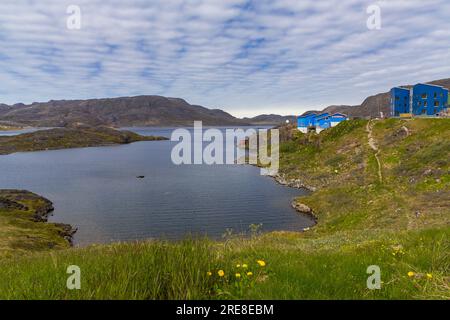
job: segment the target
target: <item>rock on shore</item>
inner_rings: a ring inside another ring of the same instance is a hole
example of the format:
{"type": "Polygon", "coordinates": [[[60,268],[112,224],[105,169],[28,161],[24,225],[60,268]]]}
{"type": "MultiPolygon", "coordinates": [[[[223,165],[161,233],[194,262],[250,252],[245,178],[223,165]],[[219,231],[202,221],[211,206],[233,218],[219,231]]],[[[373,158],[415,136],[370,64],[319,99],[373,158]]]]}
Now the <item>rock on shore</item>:
{"type": "Polygon", "coordinates": [[[300,189],[305,189],[313,192],[317,190],[317,188],[309,185],[307,185],[302,181],[299,179],[290,179],[286,178],[284,174],[274,175],[273,177],[279,184],[290,187],[300,189]]]}
{"type": "Polygon", "coordinates": [[[311,217],[317,224],[317,218],[312,209],[308,206],[304,204],[298,202],[294,200],[291,205],[296,211],[302,214],[305,214],[311,217]]]}

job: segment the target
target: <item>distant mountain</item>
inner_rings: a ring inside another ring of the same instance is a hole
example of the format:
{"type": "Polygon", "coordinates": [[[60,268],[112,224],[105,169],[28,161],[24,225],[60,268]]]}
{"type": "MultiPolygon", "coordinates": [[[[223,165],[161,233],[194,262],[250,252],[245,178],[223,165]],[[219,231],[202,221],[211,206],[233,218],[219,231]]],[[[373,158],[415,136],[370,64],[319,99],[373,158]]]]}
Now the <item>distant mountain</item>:
{"type": "MultiPolygon", "coordinates": [[[[321,112],[335,113],[338,112],[346,114],[351,117],[379,117],[381,111],[386,116],[390,116],[390,92],[386,92],[371,96],[365,99],[361,105],[357,106],[342,105],[340,106],[330,106],[326,108],[321,112]]],[[[450,78],[448,79],[444,79],[428,82],[430,84],[439,85],[444,87],[450,90],[450,78]]],[[[401,87],[412,87],[412,85],[404,85],[401,87]]]]}
{"type": "MultiPolygon", "coordinates": [[[[292,123],[296,122],[296,116],[283,116],[272,114],[261,115],[251,118],[239,119],[219,109],[210,109],[196,105],[192,105],[182,99],[148,95],[143,96],[81,100],[53,100],[42,103],[37,102],[27,105],[20,103],[12,105],[0,104],[0,124],[7,126],[66,127],[71,125],[84,124],[95,126],[99,125],[116,127],[137,126],[191,126],[195,120],[203,121],[205,126],[224,125],[277,125],[285,123],[287,119],[292,123]]],[[[385,92],[366,98],[362,104],[358,106],[341,105],[329,106],[322,111],[325,112],[334,113],[338,112],[347,114],[351,117],[379,117],[381,111],[386,115],[390,116],[390,92],[385,92]]],[[[430,82],[431,84],[440,85],[450,89],[450,78],[430,82]]]]}
{"type": "Polygon", "coordinates": [[[287,120],[291,123],[295,123],[296,121],[296,116],[290,115],[292,116],[284,116],[273,114],[263,114],[265,115],[261,115],[251,118],[243,118],[242,120],[249,123],[257,125],[274,125],[285,124],[287,120]]]}
{"type": "Polygon", "coordinates": [[[43,103],[33,103],[29,105],[17,104],[12,106],[0,105],[0,122],[45,127],[63,127],[80,123],[97,126],[102,125],[118,127],[131,126],[179,126],[192,125],[194,120],[200,120],[205,125],[241,125],[250,124],[221,110],[215,109],[208,109],[201,106],[188,104],[185,100],[177,98],[168,98],[160,96],[138,96],[133,97],[81,100],[53,100],[43,103]]]}

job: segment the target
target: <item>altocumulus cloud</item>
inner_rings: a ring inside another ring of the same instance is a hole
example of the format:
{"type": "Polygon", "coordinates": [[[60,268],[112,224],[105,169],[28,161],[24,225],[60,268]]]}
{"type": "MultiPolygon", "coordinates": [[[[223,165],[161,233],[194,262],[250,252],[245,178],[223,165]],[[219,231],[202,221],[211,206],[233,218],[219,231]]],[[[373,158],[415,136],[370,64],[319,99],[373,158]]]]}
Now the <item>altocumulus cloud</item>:
{"type": "Polygon", "coordinates": [[[450,4],[449,0],[397,0],[375,1],[349,0],[253,0],[131,0],[126,1],[114,0],[1,0],[0,8],[0,102],[7,103],[148,94],[182,97],[193,103],[222,108],[238,116],[258,114],[263,112],[295,114],[307,109],[323,107],[330,104],[358,104],[367,95],[387,90],[390,86],[449,77],[450,67],[450,30],[448,22],[450,4]],[[66,29],[67,9],[68,5],[79,5],[82,13],[82,27],[79,31],[66,29]],[[381,7],[382,26],[381,30],[369,30],[366,26],[368,15],[365,10],[372,3],[381,7]]]}

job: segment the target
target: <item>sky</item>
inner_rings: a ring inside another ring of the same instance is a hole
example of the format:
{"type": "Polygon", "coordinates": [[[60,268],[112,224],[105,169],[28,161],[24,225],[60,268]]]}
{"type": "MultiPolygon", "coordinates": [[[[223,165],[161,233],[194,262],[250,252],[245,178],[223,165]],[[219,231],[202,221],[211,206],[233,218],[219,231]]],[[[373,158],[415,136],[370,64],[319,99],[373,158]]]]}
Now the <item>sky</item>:
{"type": "Polygon", "coordinates": [[[236,116],[252,116],[264,113],[295,114],[336,104],[359,104],[369,95],[387,91],[394,86],[450,78],[450,1],[442,0],[201,0],[0,0],[0,104],[41,102],[55,99],[79,99],[145,95],[158,95],[183,98],[190,103],[224,110],[236,116]],[[379,8],[379,20],[372,8],[379,8]]]}

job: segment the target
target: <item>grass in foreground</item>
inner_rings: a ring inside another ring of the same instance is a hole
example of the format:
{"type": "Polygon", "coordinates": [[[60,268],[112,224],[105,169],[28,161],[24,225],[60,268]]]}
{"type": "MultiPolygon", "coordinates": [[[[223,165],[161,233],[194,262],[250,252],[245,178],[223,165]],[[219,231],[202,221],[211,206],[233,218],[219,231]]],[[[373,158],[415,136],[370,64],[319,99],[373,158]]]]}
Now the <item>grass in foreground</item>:
{"type": "Polygon", "coordinates": [[[354,234],[345,233],[319,239],[305,239],[297,233],[282,233],[265,235],[251,239],[232,239],[225,243],[214,243],[207,240],[187,240],[179,243],[149,242],[118,244],[60,251],[0,262],[0,299],[242,299],[449,299],[449,268],[448,245],[449,229],[393,234],[358,234],[356,240],[354,234]],[[370,290],[366,288],[367,267],[375,264],[381,267],[382,290],[370,290]],[[65,271],[70,264],[81,267],[81,290],[67,290],[66,283],[68,276],[65,271]]]}

